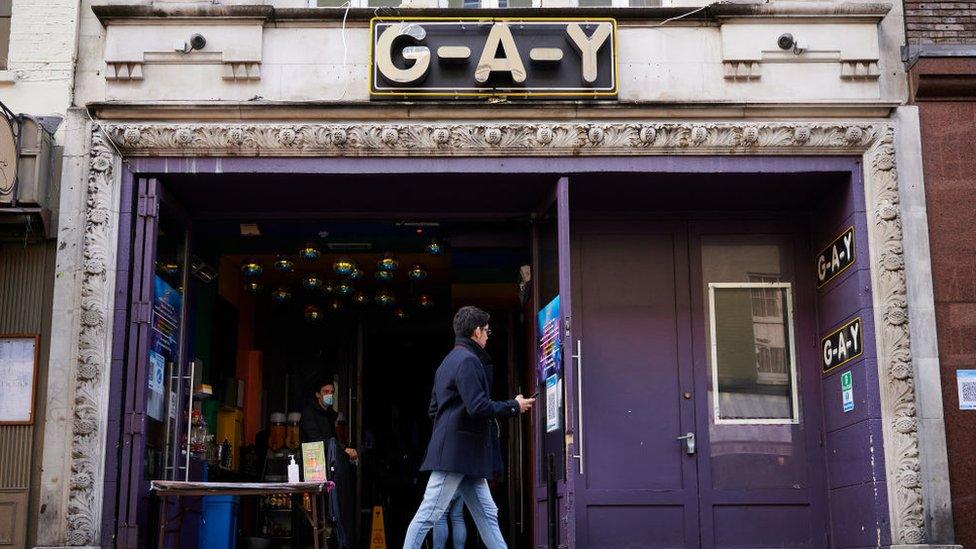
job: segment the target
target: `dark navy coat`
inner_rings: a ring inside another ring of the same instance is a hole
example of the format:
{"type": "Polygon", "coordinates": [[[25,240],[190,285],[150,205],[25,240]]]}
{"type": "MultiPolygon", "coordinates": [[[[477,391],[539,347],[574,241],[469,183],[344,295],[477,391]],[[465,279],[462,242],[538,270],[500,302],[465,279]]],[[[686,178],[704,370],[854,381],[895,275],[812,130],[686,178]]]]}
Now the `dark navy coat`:
{"type": "Polygon", "coordinates": [[[490,386],[486,367],[489,355],[470,338],[457,338],[455,347],[444,359],[436,371],[430,409],[434,422],[433,431],[421,470],[452,472],[489,479],[493,474],[494,466],[492,436],[489,423],[494,418],[515,417],[519,415],[519,405],[515,400],[503,401],[490,400],[490,386]]]}

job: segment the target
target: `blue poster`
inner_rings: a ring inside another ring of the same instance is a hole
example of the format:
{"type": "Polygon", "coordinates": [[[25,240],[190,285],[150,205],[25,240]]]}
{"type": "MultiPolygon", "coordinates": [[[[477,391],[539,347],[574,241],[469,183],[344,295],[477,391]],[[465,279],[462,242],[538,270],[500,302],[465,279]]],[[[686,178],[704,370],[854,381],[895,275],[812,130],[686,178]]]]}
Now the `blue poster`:
{"type": "Polygon", "coordinates": [[[557,295],[552,301],[539,311],[537,316],[538,348],[537,364],[539,381],[543,382],[554,375],[561,377],[562,367],[562,327],[560,305],[560,299],[557,295]]]}
{"type": "Polygon", "coordinates": [[[158,421],[163,421],[164,415],[166,363],[176,362],[179,342],[179,326],[182,303],[182,294],[156,275],[153,281],[153,304],[149,352],[147,407],[147,414],[158,421]]]}

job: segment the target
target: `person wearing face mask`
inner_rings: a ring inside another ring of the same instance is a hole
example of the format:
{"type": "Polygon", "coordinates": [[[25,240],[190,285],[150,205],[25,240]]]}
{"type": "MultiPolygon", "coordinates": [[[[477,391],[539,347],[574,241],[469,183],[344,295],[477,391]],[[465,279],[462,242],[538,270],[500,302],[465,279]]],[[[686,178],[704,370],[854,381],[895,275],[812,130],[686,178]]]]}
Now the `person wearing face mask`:
{"type": "MultiPolygon", "coordinates": [[[[335,384],[330,380],[324,380],[316,384],[318,388],[313,397],[304,408],[299,425],[301,443],[322,441],[327,443],[329,439],[336,437],[336,422],[338,414],[333,407],[335,403],[335,384]]],[[[358,460],[358,452],[353,448],[344,448],[345,452],[353,462],[358,460]]]]}

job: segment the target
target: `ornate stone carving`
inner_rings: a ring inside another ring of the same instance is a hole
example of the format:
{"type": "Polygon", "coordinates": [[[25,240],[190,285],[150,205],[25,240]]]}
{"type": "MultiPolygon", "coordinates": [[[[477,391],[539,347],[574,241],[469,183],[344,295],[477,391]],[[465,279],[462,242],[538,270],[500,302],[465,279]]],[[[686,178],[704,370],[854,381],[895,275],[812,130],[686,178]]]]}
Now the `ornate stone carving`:
{"type": "Polygon", "coordinates": [[[125,154],[178,155],[250,155],[258,153],[286,156],[328,155],[341,156],[403,156],[452,155],[572,155],[583,154],[616,155],[647,154],[788,153],[809,154],[828,153],[861,154],[876,140],[879,126],[867,123],[860,124],[720,123],[697,123],[693,125],[672,122],[650,123],[634,122],[552,123],[510,122],[506,123],[472,122],[449,125],[416,123],[392,124],[202,124],[186,125],[143,124],[105,124],[106,131],[125,154]]]}
{"type": "MultiPolygon", "coordinates": [[[[115,160],[112,149],[105,136],[95,131],[91,136],[90,163],[88,178],[81,286],[81,323],[78,338],[78,353],[74,382],[74,415],[72,423],[71,469],[66,520],[66,542],[70,545],[98,545],[99,518],[102,502],[97,500],[97,483],[93,479],[99,479],[104,451],[104,434],[99,432],[102,389],[101,385],[110,363],[110,351],[107,335],[107,319],[113,303],[106,267],[107,250],[115,246],[112,237],[111,202],[115,160]]],[[[123,132],[127,141],[137,140],[137,132],[123,132]]]]}
{"type": "MultiPolygon", "coordinates": [[[[871,248],[875,280],[877,342],[882,391],[893,542],[907,545],[925,542],[914,380],[909,335],[902,238],[892,126],[886,123],[695,122],[690,123],[645,121],[550,122],[366,123],[336,123],[170,124],[106,123],[101,126],[124,155],[191,156],[275,155],[280,156],[525,156],[727,154],[863,154],[872,223],[871,248]]],[[[100,131],[93,132],[84,249],[86,264],[82,281],[82,322],[79,338],[79,362],[75,382],[75,414],[68,526],[69,544],[96,544],[100,504],[93,501],[104,449],[97,419],[99,387],[110,362],[105,323],[111,310],[105,262],[116,243],[110,241],[110,190],[116,158],[100,131]]]]}
{"type": "MultiPolygon", "coordinates": [[[[918,425],[914,378],[908,323],[907,292],[905,276],[893,128],[885,125],[878,130],[865,156],[870,210],[874,216],[871,240],[874,286],[878,322],[877,353],[885,365],[882,400],[883,418],[886,422],[885,440],[889,488],[894,543],[919,544],[926,542],[920,474],[918,425]]],[[[845,133],[848,140],[860,141],[865,138],[851,128],[845,133]]]]}

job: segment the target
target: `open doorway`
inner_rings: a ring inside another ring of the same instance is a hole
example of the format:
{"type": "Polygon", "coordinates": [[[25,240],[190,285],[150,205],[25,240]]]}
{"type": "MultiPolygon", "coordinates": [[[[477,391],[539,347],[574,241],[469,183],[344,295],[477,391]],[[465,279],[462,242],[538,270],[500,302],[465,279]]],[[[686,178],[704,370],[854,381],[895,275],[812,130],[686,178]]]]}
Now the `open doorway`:
{"type": "MultiPolygon", "coordinates": [[[[434,370],[453,345],[452,316],[459,306],[472,304],[491,312],[493,334],[487,349],[493,358],[493,399],[532,391],[530,294],[520,282],[532,260],[533,195],[540,184],[509,196],[520,202],[504,211],[485,211],[498,205],[490,202],[459,204],[417,215],[416,205],[362,199],[364,214],[347,211],[356,200],[342,201],[342,212],[302,212],[301,194],[264,202],[238,178],[236,192],[224,202],[213,199],[223,181],[201,186],[191,178],[155,181],[160,207],[147,256],[156,258],[150,274],[154,296],[168,296],[169,317],[153,330],[164,336],[149,340],[148,396],[156,412],[148,415],[142,480],[175,479],[246,482],[286,481],[289,456],[301,457],[297,429],[300,416],[325,378],[335,386],[335,438],[359,453],[353,490],[346,492],[345,520],[358,547],[369,547],[375,508],[383,509],[387,543],[399,543],[423,493],[427,475],[418,471],[432,427],[427,413],[434,370]]],[[[180,535],[185,542],[206,543],[218,535],[205,525],[227,520],[238,544],[302,547],[295,504],[279,498],[242,498],[223,508],[190,504],[180,535]]],[[[530,493],[520,488],[531,485],[530,428],[502,422],[499,449],[504,468],[492,483],[503,531],[513,547],[530,545],[530,493]]],[[[152,532],[157,510],[145,491],[138,506],[152,532]]],[[[467,547],[479,546],[473,526],[467,547]]],[[[304,196],[321,195],[321,188],[304,196]]]]}

